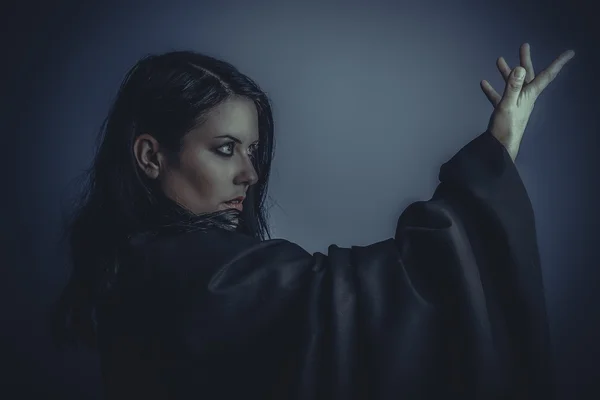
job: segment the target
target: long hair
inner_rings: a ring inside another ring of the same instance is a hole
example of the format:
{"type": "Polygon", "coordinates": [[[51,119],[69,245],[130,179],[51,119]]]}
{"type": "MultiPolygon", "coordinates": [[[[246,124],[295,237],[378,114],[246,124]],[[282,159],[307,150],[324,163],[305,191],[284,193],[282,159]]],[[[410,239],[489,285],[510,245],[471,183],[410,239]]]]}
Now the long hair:
{"type": "Polygon", "coordinates": [[[91,167],[84,175],[82,189],[65,229],[65,237],[70,248],[71,276],[59,300],[53,316],[53,332],[58,344],[82,342],[94,347],[96,340],[95,310],[104,293],[108,291],[120,268],[119,259],[120,248],[132,235],[142,232],[160,232],[170,228],[182,231],[215,228],[234,230],[262,239],[270,238],[265,205],[267,187],[274,147],[273,134],[273,119],[269,99],[256,83],[228,63],[190,50],[148,56],[138,61],[126,75],[99,133],[96,154],[91,167]],[[252,100],[257,109],[259,125],[259,144],[253,161],[259,180],[248,189],[243,213],[233,210],[196,216],[165,196],[154,181],[147,178],[137,165],[133,151],[134,140],[142,133],[149,133],[153,135],[172,161],[177,162],[184,136],[194,128],[202,124],[207,112],[233,96],[240,96],[252,100]],[[231,223],[234,216],[238,224],[231,223]]]}

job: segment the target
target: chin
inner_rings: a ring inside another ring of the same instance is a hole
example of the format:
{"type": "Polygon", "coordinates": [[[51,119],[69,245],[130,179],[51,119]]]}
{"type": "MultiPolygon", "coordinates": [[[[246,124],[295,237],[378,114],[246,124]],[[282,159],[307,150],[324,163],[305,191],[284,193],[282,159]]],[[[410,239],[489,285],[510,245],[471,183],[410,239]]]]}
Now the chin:
{"type": "Polygon", "coordinates": [[[216,207],[216,211],[222,211],[230,209],[232,209],[226,205],[227,204],[221,203],[216,207]]]}

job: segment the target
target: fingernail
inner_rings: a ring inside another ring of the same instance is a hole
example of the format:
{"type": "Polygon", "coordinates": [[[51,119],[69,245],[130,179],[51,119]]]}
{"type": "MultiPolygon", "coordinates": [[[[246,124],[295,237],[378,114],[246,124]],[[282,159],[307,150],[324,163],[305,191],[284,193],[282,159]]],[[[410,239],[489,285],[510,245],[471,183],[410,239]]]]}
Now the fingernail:
{"type": "Polygon", "coordinates": [[[522,68],[517,68],[515,72],[515,77],[518,79],[522,79],[525,75],[525,70],[522,68]]]}

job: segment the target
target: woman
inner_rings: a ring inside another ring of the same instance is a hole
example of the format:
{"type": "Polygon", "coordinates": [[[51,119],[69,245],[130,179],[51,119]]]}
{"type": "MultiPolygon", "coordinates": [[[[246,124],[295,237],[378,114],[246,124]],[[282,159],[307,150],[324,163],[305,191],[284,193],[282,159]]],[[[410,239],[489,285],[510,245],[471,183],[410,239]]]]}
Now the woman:
{"type": "Polygon", "coordinates": [[[549,398],[551,380],[547,323],[532,208],[513,161],[536,98],[574,53],[564,53],[545,71],[534,78],[528,44],[521,48],[521,66],[511,70],[501,58],[498,65],[508,85],[501,97],[484,80],[481,87],[495,108],[487,130],[440,168],[440,184],[430,200],[412,203],[399,218],[395,238],[368,246],[344,249],[331,245],[327,254],[310,254],[286,240],[270,240],[263,206],[273,151],[273,121],[268,98],[254,82],[227,63],[193,52],[175,52],[141,59],[126,76],[102,131],[100,146],[89,175],[89,182],[69,229],[73,272],[58,307],[56,328],[63,338],[82,339],[99,349],[107,399],[251,398],[264,399],[351,399],[424,398],[453,394],[463,398],[549,398]]]}

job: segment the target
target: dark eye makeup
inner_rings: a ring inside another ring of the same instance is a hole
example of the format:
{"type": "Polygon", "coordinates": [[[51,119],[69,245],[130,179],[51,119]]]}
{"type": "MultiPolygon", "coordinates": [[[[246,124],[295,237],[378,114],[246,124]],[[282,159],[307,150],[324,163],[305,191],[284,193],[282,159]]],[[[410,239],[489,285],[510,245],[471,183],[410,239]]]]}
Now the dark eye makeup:
{"type": "MultiPolygon", "coordinates": [[[[213,150],[217,155],[229,158],[233,156],[236,144],[234,141],[231,141],[221,145],[213,150]]],[[[258,147],[258,143],[253,143],[249,148],[251,157],[254,157],[256,151],[258,147]]]]}
{"type": "Polygon", "coordinates": [[[214,149],[215,153],[221,156],[228,157],[234,156],[233,155],[233,154],[235,146],[235,142],[231,141],[231,142],[226,143],[214,149]]]}

